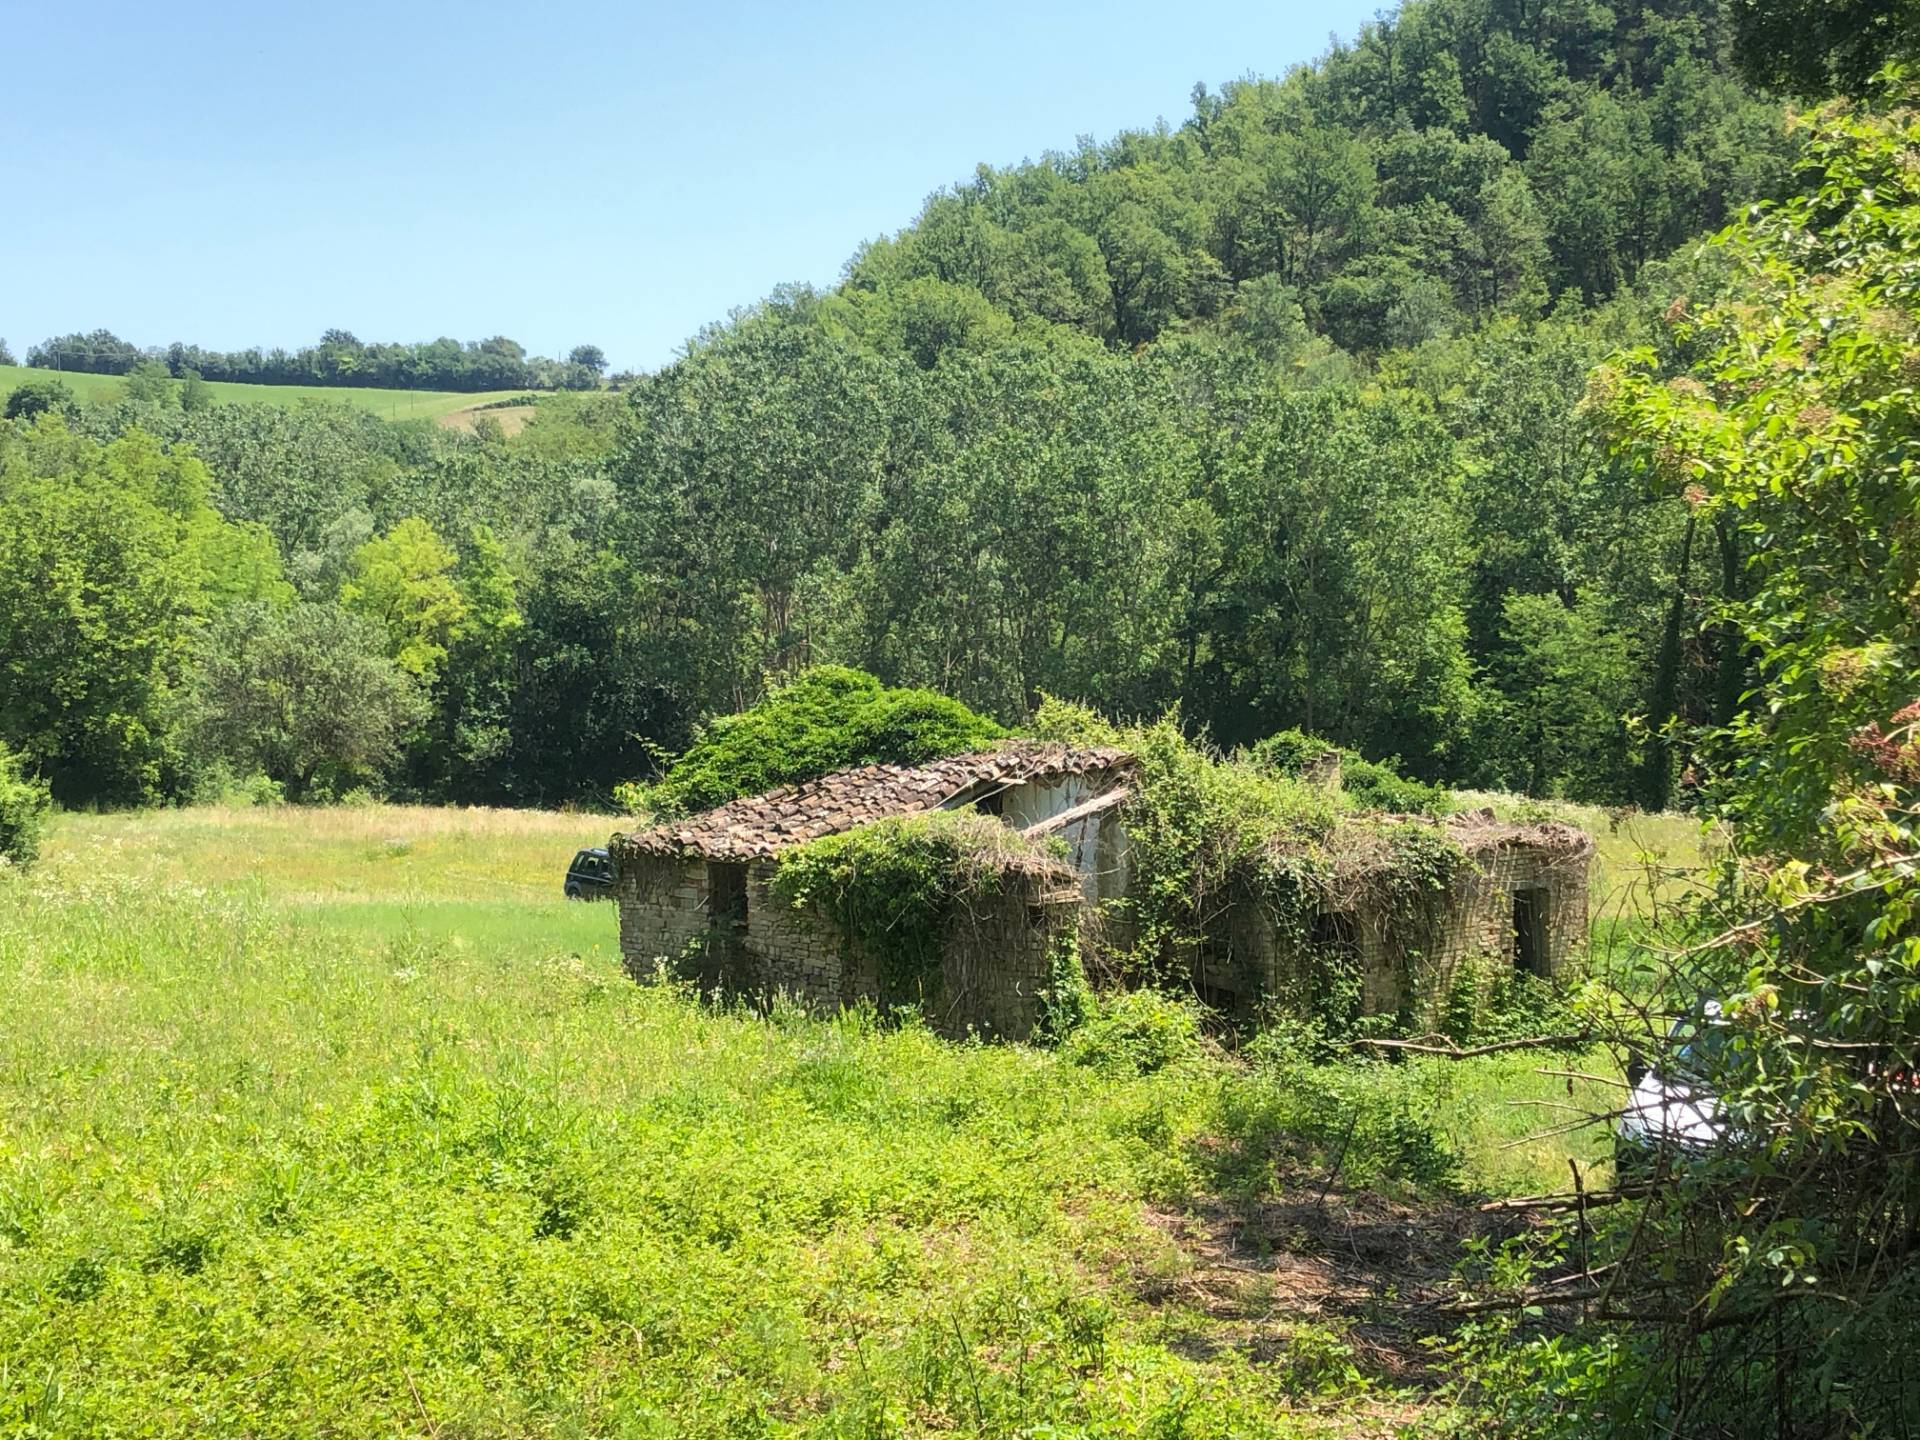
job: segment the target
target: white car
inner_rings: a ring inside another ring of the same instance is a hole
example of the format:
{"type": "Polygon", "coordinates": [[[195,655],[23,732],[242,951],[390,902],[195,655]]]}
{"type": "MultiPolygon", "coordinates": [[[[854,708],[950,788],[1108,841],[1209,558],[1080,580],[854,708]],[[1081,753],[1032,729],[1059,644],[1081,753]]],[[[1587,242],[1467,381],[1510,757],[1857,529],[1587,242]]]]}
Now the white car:
{"type": "Polygon", "coordinates": [[[1669,1036],[1675,1041],[1658,1067],[1629,1066],[1627,1078],[1632,1088],[1615,1126],[1616,1173],[1648,1168],[1661,1153],[1674,1157],[1700,1153],[1725,1138],[1728,1126],[1718,1100],[1703,1075],[1701,1062],[1717,1045],[1726,1043],[1718,1002],[1706,1002],[1698,1019],[1677,1020],[1669,1036]]]}

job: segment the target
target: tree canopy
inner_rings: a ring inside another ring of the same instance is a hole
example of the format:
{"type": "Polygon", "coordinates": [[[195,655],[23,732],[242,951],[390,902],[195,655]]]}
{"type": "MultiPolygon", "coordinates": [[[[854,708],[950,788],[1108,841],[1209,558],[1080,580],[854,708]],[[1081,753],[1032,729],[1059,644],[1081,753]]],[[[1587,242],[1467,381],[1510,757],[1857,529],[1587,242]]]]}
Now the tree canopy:
{"type": "Polygon", "coordinates": [[[530,355],[515,341],[501,336],[465,343],[444,337],[423,343],[368,343],[346,330],[327,330],[318,344],[294,350],[253,348],[223,352],[180,342],[144,349],[105,329],[50,337],[27,350],[26,364],[54,370],[130,376],[141,374],[245,383],[466,391],[517,389],[593,389],[599,385],[607,363],[603,352],[594,345],[576,346],[564,362],[530,355]]]}

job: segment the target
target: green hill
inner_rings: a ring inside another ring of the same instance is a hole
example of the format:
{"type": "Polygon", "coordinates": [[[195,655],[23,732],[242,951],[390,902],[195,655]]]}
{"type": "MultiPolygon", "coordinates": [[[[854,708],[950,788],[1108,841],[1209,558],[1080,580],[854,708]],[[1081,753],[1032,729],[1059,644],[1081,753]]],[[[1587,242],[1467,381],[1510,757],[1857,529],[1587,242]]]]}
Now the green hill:
{"type": "MultiPolygon", "coordinates": [[[[438,419],[525,392],[514,390],[483,392],[425,391],[326,386],[262,385],[211,381],[206,385],[218,403],[260,403],[290,407],[311,399],[353,405],[389,419],[438,419]]],[[[0,366],[0,396],[29,379],[56,378],[69,387],[84,404],[113,404],[125,396],[125,377],[75,372],[59,372],[21,366],[0,366]]]]}

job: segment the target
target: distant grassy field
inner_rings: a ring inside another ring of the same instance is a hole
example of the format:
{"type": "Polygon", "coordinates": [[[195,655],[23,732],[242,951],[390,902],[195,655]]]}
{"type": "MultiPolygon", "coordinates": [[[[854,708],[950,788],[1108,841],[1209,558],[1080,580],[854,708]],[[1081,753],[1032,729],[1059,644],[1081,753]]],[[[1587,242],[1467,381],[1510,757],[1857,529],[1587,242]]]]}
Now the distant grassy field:
{"type": "Polygon", "coordinates": [[[1537,1191],[1565,1183],[1568,1156],[1597,1160],[1603,1136],[1532,1138],[1569,1094],[1525,1055],[1454,1066],[1245,1064],[1196,1045],[1146,1066],[1121,1025],[1061,1051],[943,1043],[918,1027],[712,1009],[673,986],[632,984],[616,964],[614,908],[557,897],[564,861],[612,827],[597,816],[375,806],[329,810],[191,810],[59,818],[39,868],[0,875],[0,1432],[42,1435],[795,1436],[994,1434],[1211,1437],[1376,1434],[1442,1411],[1421,1388],[1418,1339],[1393,1309],[1439,1286],[1475,1213],[1456,1190],[1537,1191]]]}
{"type": "MultiPolygon", "coordinates": [[[[416,391],[357,387],[254,385],[229,382],[207,382],[216,402],[292,406],[309,399],[353,405],[390,419],[438,419],[496,400],[527,393],[523,391],[467,392],[416,391]]],[[[56,378],[69,387],[82,402],[110,404],[124,397],[125,383],[123,377],[52,371],[19,366],[0,366],[0,397],[28,379],[56,378]]]]}

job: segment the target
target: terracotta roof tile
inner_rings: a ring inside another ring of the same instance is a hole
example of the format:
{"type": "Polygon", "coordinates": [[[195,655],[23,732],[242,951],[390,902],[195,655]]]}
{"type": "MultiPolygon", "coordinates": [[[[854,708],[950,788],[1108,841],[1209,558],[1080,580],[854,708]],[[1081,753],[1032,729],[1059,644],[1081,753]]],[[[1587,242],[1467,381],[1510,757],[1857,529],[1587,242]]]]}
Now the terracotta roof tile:
{"type": "Polygon", "coordinates": [[[1025,741],[917,766],[875,765],[837,772],[811,781],[732,801],[714,810],[638,834],[614,836],[613,849],[630,854],[740,860],[770,856],[787,847],[882,818],[930,811],[970,795],[1036,779],[1121,770],[1132,766],[1132,755],[1113,747],[1074,747],[1025,741]]]}

